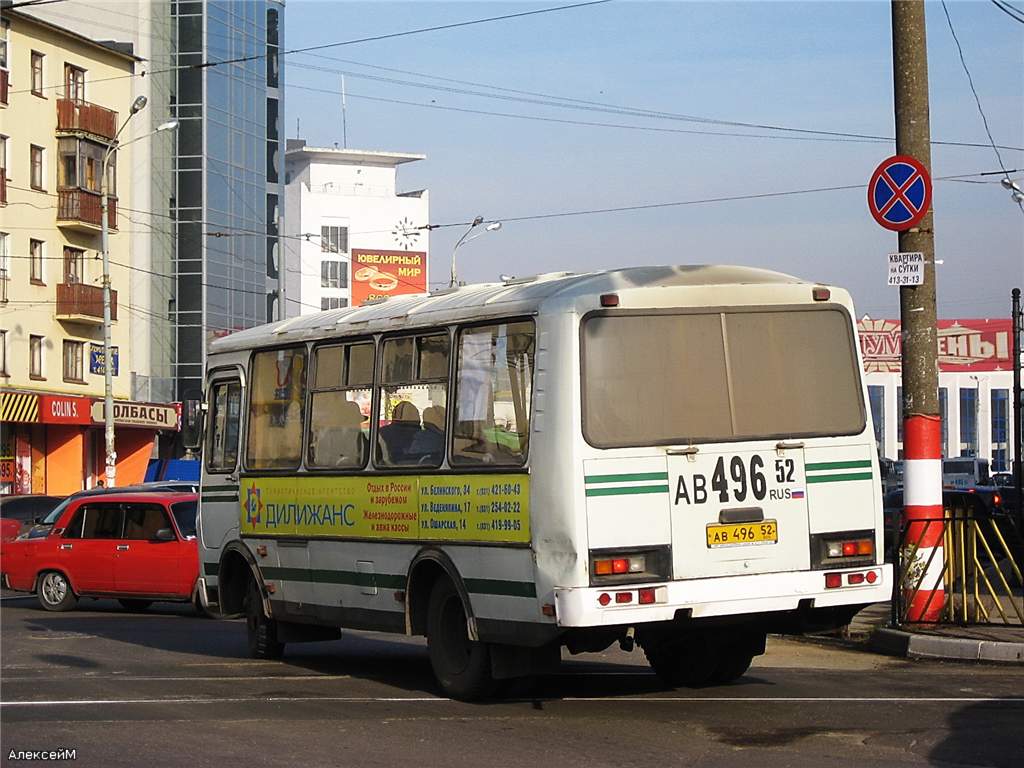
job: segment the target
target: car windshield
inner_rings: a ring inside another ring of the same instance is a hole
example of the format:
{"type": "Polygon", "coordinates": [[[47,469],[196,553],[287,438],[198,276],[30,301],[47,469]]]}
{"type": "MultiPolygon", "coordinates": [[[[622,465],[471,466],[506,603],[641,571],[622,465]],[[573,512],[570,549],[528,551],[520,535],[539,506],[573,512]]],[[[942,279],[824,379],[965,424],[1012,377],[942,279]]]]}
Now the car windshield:
{"type": "Polygon", "coordinates": [[[172,504],[171,509],[180,532],[183,537],[196,537],[197,501],[188,501],[172,504]]]}
{"type": "Polygon", "coordinates": [[[46,525],[54,525],[61,516],[74,497],[73,495],[66,498],[62,501],[43,519],[41,524],[46,525]]]}

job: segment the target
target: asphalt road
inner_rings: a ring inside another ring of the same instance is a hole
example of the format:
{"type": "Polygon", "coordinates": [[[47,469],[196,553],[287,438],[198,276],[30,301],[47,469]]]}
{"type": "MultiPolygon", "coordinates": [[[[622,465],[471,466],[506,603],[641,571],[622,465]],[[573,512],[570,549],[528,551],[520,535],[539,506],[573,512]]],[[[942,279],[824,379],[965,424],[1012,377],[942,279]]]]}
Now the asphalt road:
{"type": "Polygon", "coordinates": [[[242,623],[195,618],[185,607],[166,605],[133,615],[110,601],[83,601],[79,610],[63,614],[45,613],[32,598],[0,598],[0,607],[0,760],[14,766],[10,750],[76,749],[77,764],[89,766],[356,766],[360,768],[401,765],[570,767],[657,765],[718,766],[896,766],[931,765],[1022,766],[1024,756],[1024,669],[897,660],[845,648],[775,638],[745,678],[729,686],[675,691],[662,689],[639,653],[615,651],[567,659],[560,674],[542,679],[526,697],[472,706],[437,696],[422,640],[354,632],[337,642],[290,646],[282,663],[246,660],[242,623]]]}

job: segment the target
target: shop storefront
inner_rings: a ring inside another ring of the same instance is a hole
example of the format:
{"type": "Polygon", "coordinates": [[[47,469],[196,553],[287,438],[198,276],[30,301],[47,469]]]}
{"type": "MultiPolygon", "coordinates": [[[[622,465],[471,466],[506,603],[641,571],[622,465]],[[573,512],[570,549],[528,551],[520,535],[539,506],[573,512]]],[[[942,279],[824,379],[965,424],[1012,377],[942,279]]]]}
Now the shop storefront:
{"type": "MultiPolygon", "coordinates": [[[[64,495],[95,486],[103,479],[105,464],[105,448],[102,398],[9,391],[0,394],[0,494],[42,493],[64,495]]],[[[162,404],[116,401],[114,407],[116,464],[118,486],[142,482],[158,434],[162,431],[178,431],[180,424],[180,403],[162,404]]]]}

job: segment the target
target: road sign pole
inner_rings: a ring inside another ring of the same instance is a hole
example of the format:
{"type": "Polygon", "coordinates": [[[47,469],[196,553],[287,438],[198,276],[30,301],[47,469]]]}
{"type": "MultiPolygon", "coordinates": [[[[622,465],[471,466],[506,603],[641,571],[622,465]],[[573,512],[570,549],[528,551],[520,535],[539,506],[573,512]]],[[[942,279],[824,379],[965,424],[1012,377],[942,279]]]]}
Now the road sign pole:
{"type": "MultiPolygon", "coordinates": [[[[899,232],[899,252],[923,252],[925,259],[923,284],[900,287],[902,338],[902,386],[904,425],[904,511],[908,546],[918,545],[913,552],[904,553],[919,567],[910,567],[911,574],[927,569],[919,583],[920,589],[908,597],[907,621],[935,621],[941,617],[945,598],[942,581],[943,559],[943,515],[941,473],[941,425],[938,400],[936,309],[933,218],[930,209],[915,227],[899,232]]],[[[928,79],[924,0],[891,0],[896,138],[896,154],[913,156],[931,172],[928,79]]]]}

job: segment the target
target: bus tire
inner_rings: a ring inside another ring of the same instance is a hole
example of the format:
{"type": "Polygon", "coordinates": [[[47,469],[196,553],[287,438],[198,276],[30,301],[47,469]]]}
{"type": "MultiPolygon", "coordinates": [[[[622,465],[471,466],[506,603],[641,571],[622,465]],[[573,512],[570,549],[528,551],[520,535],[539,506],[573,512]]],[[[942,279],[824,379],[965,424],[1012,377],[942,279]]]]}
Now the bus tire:
{"type": "Polygon", "coordinates": [[[706,685],[711,681],[719,663],[719,657],[717,651],[705,633],[695,632],[679,636],[667,638],[653,645],[644,647],[645,655],[652,668],[663,683],[670,687],[698,687],[706,685]]]}
{"type": "Polygon", "coordinates": [[[487,644],[470,640],[468,635],[466,612],[457,590],[449,578],[440,578],[435,583],[430,595],[427,618],[427,639],[430,662],[435,676],[443,691],[453,698],[465,701],[472,701],[487,697],[494,691],[494,681],[491,673],[490,652],[487,644]]]}
{"type": "Polygon", "coordinates": [[[60,612],[72,610],[76,605],[78,601],[66,576],[59,571],[46,571],[38,577],[37,588],[37,597],[43,608],[49,611],[60,612]]]}
{"type": "Polygon", "coordinates": [[[749,668],[753,659],[753,653],[738,649],[727,649],[722,656],[714,670],[711,681],[717,684],[725,684],[733,682],[743,676],[749,668]]]}
{"type": "Polygon", "coordinates": [[[278,640],[277,621],[264,615],[262,598],[257,582],[252,578],[246,598],[246,616],[247,638],[250,658],[272,660],[282,658],[285,645],[278,640]]]}

